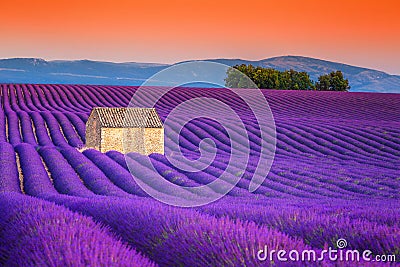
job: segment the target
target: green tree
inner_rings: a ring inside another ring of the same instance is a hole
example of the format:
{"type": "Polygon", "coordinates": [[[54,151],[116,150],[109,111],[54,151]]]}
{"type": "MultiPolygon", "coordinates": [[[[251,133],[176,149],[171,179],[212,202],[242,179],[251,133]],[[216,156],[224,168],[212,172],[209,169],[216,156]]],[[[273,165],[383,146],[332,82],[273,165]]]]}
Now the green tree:
{"type": "Polygon", "coordinates": [[[316,90],[323,91],[347,91],[351,88],[350,87],[348,79],[345,79],[342,72],[340,71],[332,71],[331,73],[319,76],[318,80],[319,81],[315,83],[316,90]]]}
{"type": "Polygon", "coordinates": [[[227,76],[225,79],[225,86],[232,88],[253,88],[255,87],[253,82],[252,79],[254,71],[254,67],[251,65],[247,65],[243,64],[241,65],[237,65],[231,68],[228,68],[227,72],[227,76]]]}
{"type": "Polygon", "coordinates": [[[298,72],[292,69],[280,73],[280,81],[279,85],[277,89],[288,90],[315,90],[315,87],[313,82],[310,78],[309,74],[305,72],[298,72]]]}
{"type": "Polygon", "coordinates": [[[339,91],[346,91],[350,88],[348,80],[344,78],[341,71],[331,72],[330,74],[322,75],[318,78],[318,82],[314,84],[314,83],[310,78],[309,74],[305,72],[299,72],[292,69],[284,71],[280,71],[270,68],[257,67],[243,64],[234,66],[228,69],[226,78],[225,79],[225,86],[233,88],[253,88],[254,84],[259,88],[285,90],[317,90],[324,91],[322,90],[339,91]]]}

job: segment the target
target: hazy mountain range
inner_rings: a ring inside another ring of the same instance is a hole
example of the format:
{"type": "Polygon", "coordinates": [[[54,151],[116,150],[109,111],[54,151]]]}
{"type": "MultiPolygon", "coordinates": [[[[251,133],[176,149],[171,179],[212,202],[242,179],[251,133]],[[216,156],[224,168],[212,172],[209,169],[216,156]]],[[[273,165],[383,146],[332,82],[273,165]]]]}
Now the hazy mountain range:
{"type": "MultiPolygon", "coordinates": [[[[48,83],[81,84],[124,85],[139,85],[154,74],[172,65],[167,64],[145,63],[137,63],[133,62],[123,63],[118,63],[84,60],[69,61],[61,60],[48,61],[36,58],[13,58],[9,59],[0,59],[0,83],[48,83]]],[[[281,56],[255,61],[236,59],[212,59],[206,60],[222,63],[231,66],[238,64],[251,64],[257,66],[268,67],[281,70],[293,69],[297,71],[304,71],[308,72],[313,80],[316,80],[319,75],[328,73],[335,70],[341,70],[345,77],[349,79],[352,91],[377,92],[385,92],[400,93],[400,75],[391,75],[381,71],[348,65],[339,63],[299,56],[281,56]]]]}

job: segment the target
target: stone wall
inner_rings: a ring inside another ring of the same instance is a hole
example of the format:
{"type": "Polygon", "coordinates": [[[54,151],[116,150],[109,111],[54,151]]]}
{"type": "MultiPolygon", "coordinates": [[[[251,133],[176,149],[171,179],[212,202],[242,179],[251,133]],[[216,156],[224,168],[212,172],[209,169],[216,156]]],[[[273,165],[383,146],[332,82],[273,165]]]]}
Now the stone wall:
{"type": "Polygon", "coordinates": [[[145,152],[144,140],[143,135],[144,137],[144,128],[125,128],[122,130],[124,139],[123,140],[123,153],[136,152],[143,154],[147,154],[145,152]]]}
{"type": "Polygon", "coordinates": [[[157,153],[164,154],[164,129],[162,128],[145,128],[144,131],[144,143],[145,151],[144,151],[146,155],[153,153],[157,153]]]}
{"type": "Polygon", "coordinates": [[[104,153],[108,151],[113,150],[119,151],[123,153],[122,138],[122,128],[102,128],[101,131],[101,147],[100,151],[104,153]]]}
{"type": "Polygon", "coordinates": [[[100,148],[101,138],[101,132],[99,119],[97,115],[93,114],[88,118],[86,125],[85,139],[86,137],[86,147],[93,148],[98,150],[102,149],[100,148]]]}
{"type": "Polygon", "coordinates": [[[101,140],[100,151],[104,153],[111,150],[115,150],[121,152],[121,153],[136,152],[146,155],[153,153],[164,153],[164,132],[163,128],[103,128],[101,131],[101,140]]]}

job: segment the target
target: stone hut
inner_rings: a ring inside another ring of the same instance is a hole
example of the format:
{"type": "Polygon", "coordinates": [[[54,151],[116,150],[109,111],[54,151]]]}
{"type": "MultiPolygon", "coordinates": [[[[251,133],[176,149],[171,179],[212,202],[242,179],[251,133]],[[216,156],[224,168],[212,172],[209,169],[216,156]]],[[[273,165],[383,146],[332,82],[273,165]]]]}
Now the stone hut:
{"type": "Polygon", "coordinates": [[[114,150],[121,152],[121,153],[136,152],[146,155],[153,153],[164,153],[164,128],[159,116],[154,108],[120,108],[96,107],[92,109],[86,125],[86,147],[93,148],[103,152],[114,150]]]}

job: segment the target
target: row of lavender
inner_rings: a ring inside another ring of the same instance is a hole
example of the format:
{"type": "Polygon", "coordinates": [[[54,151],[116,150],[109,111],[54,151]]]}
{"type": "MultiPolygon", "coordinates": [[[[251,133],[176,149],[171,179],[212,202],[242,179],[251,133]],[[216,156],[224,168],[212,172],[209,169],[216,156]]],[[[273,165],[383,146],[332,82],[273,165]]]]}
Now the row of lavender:
{"type": "MultiPolygon", "coordinates": [[[[2,265],[11,264],[57,266],[61,264],[74,266],[104,264],[116,264],[126,266],[141,266],[150,265],[149,258],[161,266],[207,266],[211,264],[217,266],[249,266],[270,265],[270,262],[260,262],[256,257],[257,251],[265,246],[271,249],[296,250],[300,251],[312,249],[319,251],[332,245],[339,238],[347,238],[351,249],[371,249],[378,253],[386,253],[398,250],[398,216],[392,210],[399,206],[380,208],[385,217],[375,211],[386,202],[377,202],[369,205],[340,202],[331,204],[319,202],[324,208],[316,206],[316,202],[306,201],[299,206],[298,201],[250,201],[246,198],[227,198],[197,211],[167,206],[146,198],[122,198],[106,197],[84,198],[61,195],[53,195],[49,191],[49,195],[41,196],[45,201],[15,193],[1,193],[0,202],[1,226],[0,261],[2,265]],[[56,203],[80,214],[78,215],[47,201],[56,203]],[[349,220],[349,214],[361,217],[356,220],[349,220]],[[132,249],[127,249],[124,244],[128,245],[132,249]],[[359,209],[353,214],[353,208],[359,209]],[[232,205],[239,200],[240,204],[232,205]],[[108,225],[105,231],[103,225],[108,225]]],[[[352,266],[344,262],[331,263],[327,260],[324,266],[352,266]]],[[[369,266],[366,262],[353,262],[354,266],[369,266]]],[[[293,263],[289,266],[304,266],[305,262],[293,263]]],[[[274,257],[276,265],[280,265],[274,257]]],[[[378,266],[377,262],[370,265],[378,266]]]]}
{"type": "MultiPolygon", "coordinates": [[[[148,198],[132,179],[123,155],[117,152],[100,153],[91,149],[81,153],[74,149],[84,143],[84,123],[92,106],[117,106],[127,102],[134,88],[70,86],[3,85],[2,92],[4,139],[0,142],[1,162],[0,192],[14,192],[2,194],[4,214],[18,213],[21,206],[27,211],[34,203],[20,192],[62,205],[91,217],[98,223],[107,225],[118,237],[112,237],[118,249],[99,261],[120,259],[117,253],[127,253],[118,243],[119,237],[132,248],[143,253],[145,257],[129,252],[131,262],[151,264],[146,257],[163,266],[178,265],[192,266],[217,265],[258,265],[255,255],[257,250],[265,246],[288,249],[322,248],[335,245],[337,238],[346,238],[351,248],[370,249],[375,253],[399,253],[399,185],[398,169],[399,153],[398,122],[376,121],[382,118],[395,118],[397,110],[390,112],[385,109],[399,102],[383,98],[381,105],[366,116],[360,111],[345,116],[359,116],[358,126],[335,118],[322,119],[315,114],[315,122],[305,115],[313,112],[312,108],[302,106],[296,97],[308,100],[308,96],[295,96],[293,101],[274,92],[265,94],[272,96],[272,108],[277,119],[278,147],[275,163],[265,182],[253,195],[246,190],[255,164],[251,162],[245,172],[233,171],[230,175],[243,177],[226,199],[194,211],[166,207],[148,198]],[[303,116],[304,121],[299,121],[297,115],[303,116]],[[217,219],[204,214],[221,217],[217,219]],[[354,199],[346,202],[340,199],[354,199]]],[[[227,166],[230,142],[216,124],[205,119],[189,123],[182,132],[181,147],[186,154],[194,154],[201,139],[211,137],[219,147],[217,159],[201,173],[190,173],[174,168],[163,155],[151,155],[151,161],[162,176],[173,183],[189,186],[196,186],[213,181],[227,166]]],[[[216,91],[180,89],[165,97],[157,106],[163,117],[176,105],[189,97],[200,95],[213,96],[216,91]]],[[[93,247],[82,249],[84,236],[69,232],[61,238],[79,244],[77,250],[70,252],[77,257],[76,266],[83,259],[86,265],[95,264],[100,251],[93,247]]],[[[128,159],[134,167],[134,176],[157,184],[149,169],[145,169],[143,156],[132,153],[128,159]]],[[[40,264],[34,251],[47,244],[48,239],[34,239],[31,251],[21,259],[40,264]]],[[[12,261],[6,251],[22,245],[25,241],[21,239],[8,242],[0,249],[1,263],[12,261]]],[[[251,128],[254,122],[245,112],[240,115],[248,127],[253,146],[258,144],[257,129],[251,128]]],[[[4,238],[10,238],[12,231],[23,231],[25,223],[29,225],[29,214],[19,217],[21,223],[9,232],[2,231],[4,238]]],[[[353,93],[348,98],[330,94],[319,98],[347,100],[343,106],[352,109],[353,93]]],[[[50,255],[58,255],[64,248],[53,244],[47,248],[50,255]]],[[[193,191],[183,190],[179,192],[162,192],[178,194],[183,198],[193,198],[193,191]]],[[[71,217],[76,215],[62,213],[55,225],[71,217]]],[[[33,222],[33,238],[38,232],[39,218],[33,222]]],[[[103,239],[103,233],[95,233],[95,243],[103,239]]],[[[230,94],[222,91],[216,95],[225,99],[230,94]]],[[[49,231],[59,236],[56,226],[51,226],[49,231]]],[[[48,266],[58,262],[50,256],[48,266]]],[[[165,130],[175,131],[174,125],[165,130]]],[[[226,183],[230,183],[229,175],[226,183]]]]}
{"type": "MultiPolygon", "coordinates": [[[[301,94],[294,92],[290,96],[292,104],[286,98],[274,91],[270,93],[266,91],[265,95],[270,105],[278,124],[278,148],[281,153],[297,153],[338,156],[345,159],[356,158],[368,159],[372,155],[380,160],[393,159],[393,155],[397,158],[400,145],[397,139],[399,132],[393,122],[398,123],[398,98],[385,95],[381,96],[372,95],[367,97],[363,94],[353,94],[349,96],[331,93],[319,95],[309,92],[301,94]],[[368,106],[368,110],[361,107],[357,108],[353,103],[368,106]],[[345,118],[348,114],[357,117],[350,121],[345,118]],[[330,120],[321,119],[321,114],[330,120]],[[337,110],[346,107],[346,111],[337,110]],[[311,123],[309,117],[313,113],[311,123]],[[354,121],[358,123],[355,128],[354,121]],[[374,122],[380,121],[378,125],[374,122]]],[[[92,107],[97,106],[127,106],[136,88],[83,86],[43,85],[3,85],[1,91],[4,114],[0,114],[0,139],[5,142],[8,135],[11,143],[16,144],[23,141],[34,144],[48,145],[52,140],[58,147],[66,143],[72,146],[82,146],[84,142],[84,125],[92,107]],[[47,126],[50,130],[50,136],[46,137],[46,133],[41,130],[43,125],[47,126]],[[33,136],[36,130],[32,125],[39,127],[36,140],[33,136]]],[[[156,106],[163,119],[173,107],[190,98],[200,96],[215,97],[240,110],[241,105],[230,91],[200,90],[185,90],[181,88],[172,91],[161,99],[156,106]]],[[[214,136],[220,129],[208,121],[187,126],[198,128],[206,135],[214,136]]],[[[250,140],[257,144],[257,132],[249,130],[255,137],[250,140]]],[[[226,144],[227,137],[217,140],[222,146],[226,144]]],[[[251,121],[245,121],[251,126],[251,121]]],[[[242,118],[246,120],[246,113],[242,118]]],[[[188,143],[193,142],[189,138],[188,143]]]]}
{"type": "Polygon", "coordinates": [[[96,223],[92,218],[79,214],[59,205],[36,198],[15,193],[0,193],[0,266],[7,266],[157,266],[153,262],[122,241],[107,227],[102,224],[96,223]]]}
{"type": "MultiPolygon", "coordinates": [[[[282,122],[277,121],[277,128],[278,134],[277,155],[297,156],[296,163],[300,155],[323,160],[318,164],[331,165],[324,164],[326,157],[333,157],[341,160],[340,180],[334,179],[330,195],[341,189],[345,189],[344,193],[355,192],[377,195],[394,196],[392,192],[397,188],[390,188],[397,181],[391,182],[396,175],[396,164],[398,157],[399,145],[395,136],[396,130],[391,128],[392,137],[382,137],[377,134],[369,133],[362,129],[352,129],[345,125],[340,125],[340,132],[338,124],[322,125],[318,122],[310,126],[304,123],[282,122]],[[349,160],[358,162],[358,171],[354,172],[354,163],[348,164],[349,160]],[[370,172],[372,177],[365,177],[365,169],[370,172]],[[385,180],[385,184],[374,184],[378,180],[385,180]]],[[[57,86],[39,86],[23,85],[14,87],[10,85],[2,88],[3,96],[10,95],[2,98],[6,116],[4,128],[8,128],[3,134],[5,139],[16,145],[23,141],[30,144],[44,146],[55,145],[59,147],[79,147],[83,145],[84,137],[84,125],[74,113],[51,112],[47,111],[24,113],[33,104],[43,103],[42,107],[51,108],[40,96],[50,98],[59,91],[57,86]],[[19,124],[12,107],[16,109],[20,119],[19,124]],[[33,97],[32,88],[36,88],[37,99],[33,97]],[[10,94],[12,88],[16,94],[10,94]]],[[[198,145],[201,140],[207,137],[214,139],[221,154],[229,154],[229,139],[213,121],[198,120],[188,124],[182,131],[180,147],[189,154],[198,149],[198,145]]],[[[324,187],[333,182],[325,183],[330,179],[322,176],[309,180],[310,174],[289,173],[281,168],[272,171],[270,179],[278,182],[278,186],[273,184],[269,186],[274,190],[282,191],[282,183],[290,189],[288,193],[302,196],[307,195],[310,191],[320,193],[312,189],[307,188],[309,184],[317,182],[324,187]],[[293,193],[299,186],[303,190],[293,193]],[[293,180],[298,182],[292,187],[293,180]]],[[[180,101],[186,100],[188,96],[209,95],[215,94],[214,91],[191,91],[187,94],[175,94],[165,96],[165,101],[159,105],[165,110],[170,109],[180,101]]],[[[93,99],[92,105],[104,105],[119,104],[100,97],[95,97],[90,86],[87,90],[77,91],[82,95],[88,94],[88,98],[93,99]]],[[[254,147],[259,143],[260,139],[256,131],[249,127],[249,138],[254,147]]],[[[167,134],[180,126],[170,123],[166,130],[167,134]]],[[[65,90],[64,94],[69,94],[83,88],[71,86],[71,92],[65,90]]],[[[62,103],[53,101],[48,101],[55,105],[62,103]]],[[[225,93],[221,92],[219,97],[224,98],[225,93]]],[[[119,88],[113,88],[117,93],[119,88]]],[[[79,99],[76,93],[72,95],[79,99]]],[[[56,99],[63,99],[59,95],[56,99]]],[[[68,105],[63,105],[66,110],[68,105]]],[[[236,125],[231,125],[234,130],[236,125]]],[[[272,193],[266,195],[277,195],[272,193]]]]}
{"type": "MultiPolygon", "coordinates": [[[[318,251],[334,244],[338,238],[346,238],[352,249],[371,249],[378,253],[386,253],[399,250],[398,225],[398,216],[392,209],[398,209],[398,205],[380,208],[385,202],[359,203],[339,201],[335,203],[317,202],[322,206],[316,206],[316,201],[304,201],[299,208],[298,200],[280,201],[250,200],[246,198],[230,197],[196,211],[163,205],[147,198],[121,198],[107,197],[83,198],[54,194],[50,190],[44,194],[35,196],[48,200],[42,201],[15,193],[2,193],[0,210],[3,229],[0,233],[2,238],[0,262],[5,263],[12,261],[27,263],[41,263],[50,266],[65,263],[76,266],[102,263],[126,264],[135,266],[135,261],[149,264],[148,260],[134,252],[128,252],[118,239],[162,266],[203,266],[209,264],[235,266],[247,265],[252,266],[264,265],[255,257],[258,250],[265,245],[274,249],[296,250],[300,251],[313,248],[318,251]],[[46,201],[54,202],[91,218],[84,217],[50,204],[46,201]],[[101,225],[106,225],[114,234],[103,232],[101,225]],[[350,216],[360,216],[356,219],[351,220],[350,216]],[[44,256],[41,247],[47,252],[44,256]],[[204,212],[218,217],[208,216],[204,212]],[[92,222],[93,218],[97,225],[92,222]]],[[[334,266],[350,266],[342,262],[334,266]]],[[[363,266],[369,265],[364,261],[363,266]]],[[[359,262],[353,264],[358,267],[359,262]]]]}
{"type": "MultiPolygon", "coordinates": [[[[103,172],[99,172],[90,162],[74,149],[67,149],[60,152],[54,148],[41,148],[38,153],[31,145],[24,144],[16,147],[19,157],[24,181],[23,189],[26,194],[53,201],[71,208],[69,201],[82,203],[77,206],[72,206],[72,210],[81,212],[111,227],[126,227],[121,230],[113,230],[132,246],[162,265],[169,266],[170,261],[198,266],[204,265],[198,259],[204,251],[205,243],[198,247],[199,251],[191,251],[199,265],[194,265],[190,258],[169,256],[165,258],[168,262],[160,261],[160,257],[151,256],[146,245],[143,249],[143,241],[126,234],[133,230],[131,223],[138,223],[140,230],[136,235],[147,236],[142,223],[154,220],[166,206],[156,206],[155,201],[144,198],[137,199],[133,194],[145,196],[129,176],[127,172],[122,171],[124,163],[123,155],[111,151],[107,156],[93,150],[84,151],[85,155],[94,162],[102,162],[103,172]],[[110,210],[119,210],[115,207],[124,203],[136,212],[133,219],[126,215],[133,211],[120,210],[121,214],[109,214],[110,210]],[[148,210],[146,202],[157,207],[154,214],[137,221],[137,214],[148,210]],[[45,168],[41,165],[40,154],[49,167],[52,180],[47,175],[45,168]],[[132,188],[130,196],[118,189],[123,188],[125,192],[132,188]],[[115,205],[110,207],[110,199],[114,199],[115,205]],[[114,185],[107,177],[113,177],[114,185]],[[84,185],[80,180],[76,173],[83,179],[84,185]],[[103,198],[95,194],[108,196],[103,198]],[[67,195],[80,197],[67,197],[67,195]],[[93,209],[97,212],[95,217],[93,209]],[[66,159],[72,164],[67,164],[66,159]],[[111,196],[121,197],[116,199],[111,196]]],[[[274,233],[275,237],[284,234],[302,240],[303,244],[308,244],[317,249],[328,245],[333,247],[338,238],[346,238],[353,249],[371,249],[376,253],[386,253],[399,251],[399,228],[398,203],[383,200],[369,201],[342,201],[338,198],[326,200],[322,199],[320,201],[294,198],[292,194],[286,194],[283,201],[275,198],[268,200],[257,194],[253,196],[239,187],[230,193],[231,197],[198,210],[223,218],[227,216],[242,222],[250,221],[255,223],[252,232],[262,232],[258,227],[266,227],[278,230],[281,234],[274,233]]],[[[0,179],[3,183],[0,191],[19,193],[18,175],[12,146],[3,142],[1,149],[2,155],[8,155],[2,163],[2,169],[7,170],[0,179]]],[[[270,236],[266,234],[266,240],[259,241],[246,237],[240,242],[245,242],[234,250],[228,250],[226,257],[246,257],[245,262],[254,266],[254,252],[264,243],[272,247],[270,236]],[[250,251],[248,255],[242,251],[250,251]]],[[[284,249],[293,249],[293,239],[285,237],[278,247],[284,249]]],[[[132,155],[138,163],[138,172],[151,179],[148,170],[143,170],[140,165],[142,156],[132,155]]],[[[159,173],[166,173],[166,178],[174,178],[175,173],[158,165],[159,173]]],[[[219,237],[212,237],[212,247],[223,244],[219,237]]],[[[201,229],[212,233],[216,231],[211,225],[220,224],[218,220],[211,223],[210,230],[201,229]]],[[[227,259],[221,256],[221,264],[228,264],[227,259]]],[[[187,240],[187,235],[172,237],[187,240]]],[[[181,197],[190,197],[189,193],[184,194],[180,193],[181,197]]],[[[164,238],[166,233],[163,232],[157,239],[164,238]]],[[[180,224],[180,219],[176,219],[175,223],[180,224]]],[[[162,248],[152,248],[157,251],[162,248]]],[[[182,247],[177,251],[184,251],[182,247]]],[[[229,240],[235,240],[233,236],[229,240]]]]}
{"type": "MultiPolygon", "coordinates": [[[[132,92],[128,93],[128,88],[105,88],[74,86],[66,88],[61,86],[3,85],[2,90],[2,100],[5,113],[0,114],[0,137],[2,141],[7,141],[15,145],[22,142],[44,146],[49,145],[82,147],[85,140],[84,136],[85,124],[89,109],[79,101],[71,101],[80,97],[84,99],[91,99],[90,105],[110,106],[122,104],[128,102],[132,92]],[[98,91],[101,96],[95,97],[94,90],[98,91]],[[80,107],[80,112],[71,113],[80,107]],[[67,95],[69,101],[62,101],[67,95]],[[118,98],[121,102],[110,101],[118,98]],[[114,94],[109,93],[111,89],[115,90],[114,94]],[[113,97],[115,93],[119,98],[113,97]],[[53,110],[51,113],[45,109],[53,110]],[[61,111],[54,111],[56,108],[61,111]]],[[[387,129],[387,125],[377,125],[373,128],[365,124],[365,118],[361,117],[357,127],[351,126],[346,123],[339,124],[316,121],[311,123],[306,120],[302,122],[297,119],[295,123],[287,120],[294,118],[285,113],[288,109],[286,102],[277,102],[275,107],[271,104],[275,117],[286,115],[286,120],[277,120],[278,143],[277,144],[278,154],[291,155],[311,155],[319,157],[331,156],[345,160],[354,160],[363,164],[372,162],[383,167],[393,166],[397,160],[399,153],[398,133],[395,126],[387,129]]],[[[180,146],[186,152],[196,151],[199,140],[205,137],[210,137],[216,140],[218,148],[229,154],[229,139],[224,132],[221,132],[219,127],[211,122],[198,120],[191,122],[185,127],[187,134],[182,134],[180,146]]],[[[223,92],[189,90],[189,93],[173,92],[160,101],[159,108],[162,117],[174,106],[190,97],[202,95],[213,96],[222,99],[226,99],[230,95],[223,92]]],[[[260,140],[256,131],[247,120],[251,144],[256,148],[260,140]]],[[[387,108],[396,107],[392,100],[387,102],[386,106],[381,107],[382,113],[387,114],[395,113],[396,109],[392,112],[385,112],[387,108]]],[[[172,132],[180,125],[166,124],[167,139],[168,132],[172,132]]],[[[352,97],[348,99],[341,97],[344,104],[355,101],[352,97]]],[[[272,95],[267,99],[273,103],[279,97],[272,95]]],[[[236,101],[228,99],[231,105],[237,105],[236,101]]],[[[295,108],[299,105],[293,105],[289,108],[295,108]]],[[[334,107],[329,107],[324,110],[334,109],[334,107]]]]}
{"type": "MultiPolygon", "coordinates": [[[[127,193],[141,196],[145,195],[139,187],[133,182],[131,174],[141,179],[146,179],[156,186],[158,181],[152,177],[151,170],[146,167],[146,157],[134,154],[130,163],[132,171],[130,172],[126,164],[124,155],[114,151],[103,154],[94,150],[87,150],[82,153],[71,147],[58,148],[49,146],[45,147],[35,147],[29,144],[23,143],[14,147],[7,143],[0,143],[4,150],[2,156],[12,158],[17,153],[22,171],[29,169],[41,170],[35,176],[42,177],[43,182],[38,182],[38,188],[43,187],[43,183],[47,183],[49,187],[54,186],[60,193],[79,196],[86,196],[91,191],[96,194],[104,195],[127,196],[127,193]],[[91,177],[96,177],[95,181],[91,181],[91,177]]],[[[381,173],[383,168],[353,162],[349,163],[345,161],[298,157],[296,161],[287,156],[277,155],[271,170],[267,177],[260,187],[255,191],[255,195],[279,197],[287,197],[294,196],[310,198],[332,197],[337,198],[368,198],[372,196],[399,199],[399,183],[398,170],[385,168],[385,172],[381,173]],[[325,173],[336,174],[329,176],[325,173]]],[[[230,173],[225,172],[227,166],[228,158],[220,156],[206,168],[200,172],[189,172],[175,168],[165,156],[155,154],[150,156],[153,165],[160,175],[175,184],[189,187],[207,184],[217,178],[224,172],[227,185],[237,177],[242,177],[230,194],[241,196],[250,195],[247,191],[255,166],[250,164],[244,172],[235,166],[235,162],[231,163],[230,173]]],[[[16,161],[6,160],[4,169],[16,169],[16,161]]],[[[16,184],[20,180],[16,174],[7,178],[14,180],[6,184],[16,184]]]]}

